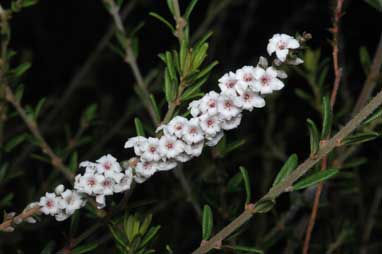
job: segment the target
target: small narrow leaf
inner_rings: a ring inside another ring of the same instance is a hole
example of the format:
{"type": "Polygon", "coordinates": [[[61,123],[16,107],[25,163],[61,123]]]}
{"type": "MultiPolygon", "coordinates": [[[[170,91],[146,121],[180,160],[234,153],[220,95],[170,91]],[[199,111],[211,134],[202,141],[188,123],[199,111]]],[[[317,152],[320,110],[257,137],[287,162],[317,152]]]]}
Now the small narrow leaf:
{"type": "Polygon", "coordinates": [[[134,120],[136,131],[137,135],[140,136],[145,136],[144,128],[143,127],[142,123],[139,118],[136,117],[134,120]]]}
{"type": "Polygon", "coordinates": [[[331,129],[332,125],[332,112],[330,102],[330,100],[328,96],[324,96],[322,100],[322,106],[323,122],[322,126],[321,139],[327,139],[330,134],[331,129]]]}
{"type": "Polygon", "coordinates": [[[204,78],[195,83],[194,85],[186,90],[185,91],[181,96],[180,99],[182,101],[188,100],[194,96],[196,94],[200,92],[200,89],[203,84],[207,81],[209,77],[208,76],[204,78]]]}
{"type": "Polygon", "coordinates": [[[150,228],[146,235],[143,237],[142,241],[141,246],[144,246],[152,240],[157,234],[160,229],[160,226],[155,226],[157,227],[150,228]]]}
{"type": "Polygon", "coordinates": [[[257,202],[256,203],[254,209],[256,213],[266,213],[271,210],[274,206],[275,205],[275,201],[272,199],[262,199],[257,202]]]}
{"type": "Polygon", "coordinates": [[[241,183],[243,179],[243,178],[240,172],[236,174],[228,181],[227,186],[227,192],[229,192],[230,193],[239,191],[239,186],[241,183]]]}
{"type": "Polygon", "coordinates": [[[194,8],[198,1],[199,0],[192,0],[187,7],[184,14],[184,18],[188,21],[191,14],[194,8]]]}
{"type": "Polygon", "coordinates": [[[246,204],[250,203],[251,198],[251,194],[250,181],[249,176],[247,171],[244,167],[240,167],[240,171],[242,175],[244,182],[246,194],[246,204]]]}
{"type": "Polygon", "coordinates": [[[340,170],[334,169],[328,169],[326,170],[317,172],[311,175],[306,177],[295,184],[293,186],[293,190],[300,190],[314,185],[330,178],[336,175],[339,171],[340,170]]]}
{"type": "Polygon", "coordinates": [[[288,176],[296,167],[298,163],[298,158],[296,154],[292,154],[285,163],[277,175],[272,186],[274,186],[281,182],[284,178],[288,176]]]}
{"type": "Polygon", "coordinates": [[[150,97],[150,101],[155,113],[157,119],[160,120],[161,118],[161,116],[159,108],[157,103],[153,94],[151,94],[150,97]]]}
{"type": "Polygon", "coordinates": [[[203,240],[208,240],[210,237],[212,232],[213,224],[213,217],[211,208],[207,205],[204,205],[203,211],[202,224],[202,236],[203,240]]]}
{"type": "Polygon", "coordinates": [[[167,26],[173,33],[175,30],[172,24],[163,17],[158,14],[154,12],[150,12],[149,15],[157,19],[167,26]]]}
{"type": "Polygon", "coordinates": [[[362,133],[351,135],[342,140],[341,145],[351,145],[358,144],[370,141],[380,137],[380,134],[376,132],[368,132],[366,133],[362,133]]]}
{"type": "Polygon", "coordinates": [[[369,116],[363,123],[363,125],[366,125],[378,119],[379,118],[381,118],[382,120],[382,108],[377,109],[371,116],[369,116]]]}
{"type": "Polygon", "coordinates": [[[307,118],[308,129],[309,127],[310,144],[310,148],[311,154],[315,154],[318,152],[319,146],[319,137],[318,130],[315,124],[312,120],[308,119],[307,118]]]}
{"type": "Polygon", "coordinates": [[[80,246],[79,246],[75,248],[70,252],[73,254],[79,254],[88,253],[94,250],[98,247],[98,243],[96,241],[95,243],[91,243],[80,246]]]}

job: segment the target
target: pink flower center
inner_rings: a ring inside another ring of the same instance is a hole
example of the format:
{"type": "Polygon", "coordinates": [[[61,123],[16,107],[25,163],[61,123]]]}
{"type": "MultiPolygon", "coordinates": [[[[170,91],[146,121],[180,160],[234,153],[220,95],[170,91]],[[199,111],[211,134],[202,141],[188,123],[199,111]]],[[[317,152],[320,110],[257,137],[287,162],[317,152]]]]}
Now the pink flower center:
{"type": "Polygon", "coordinates": [[[246,73],[243,77],[243,78],[245,82],[250,82],[254,80],[252,79],[254,79],[252,74],[248,73],[246,73]]]}
{"type": "Polygon", "coordinates": [[[49,208],[53,208],[54,206],[54,201],[49,199],[48,201],[47,199],[46,206],[49,208]]]}
{"type": "Polygon", "coordinates": [[[167,143],[166,146],[168,149],[173,149],[174,145],[173,143],[167,143]]]}
{"type": "Polygon", "coordinates": [[[88,180],[88,185],[90,186],[94,186],[96,183],[95,179],[93,178],[89,179],[88,180]]]}
{"type": "Polygon", "coordinates": [[[156,151],[156,147],[152,146],[149,148],[149,150],[151,153],[155,153],[156,151]]]}
{"type": "Polygon", "coordinates": [[[277,45],[278,49],[282,50],[286,48],[287,44],[286,46],[286,42],[282,41],[279,41],[277,45]]]}
{"type": "Polygon", "coordinates": [[[208,119],[207,122],[207,124],[209,127],[213,125],[214,124],[214,120],[210,119],[208,119]]]}
{"type": "Polygon", "coordinates": [[[151,164],[149,162],[145,162],[143,165],[144,169],[149,170],[151,168],[151,164]]]}
{"type": "Polygon", "coordinates": [[[247,93],[245,95],[244,93],[244,97],[243,95],[245,101],[246,101],[250,100],[251,96],[247,93]]]}
{"type": "Polygon", "coordinates": [[[216,107],[216,103],[215,100],[209,100],[208,105],[210,108],[215,108],[216,107]]]}
{"type": "Polygon", "coordinates": [[[198,133],[197,132],[197,128],[196,127],[192,127],[189,132],[192,134],[198,133]]]}
{"type": "Polygon", "coordinates": [[[235,86],[237,82],[236,80],[230,80],[226,83],[226,87],[228,88],[232,88],[235,87],[235,86]]]}
{"type": "Polygon", "coordinates": [[[233,105],[231,101],[227,101],[224,103],[224,107],[227,109],[231,109],[233,105]]]}
{"type": "Polygon", "coordinates": [[[271,78],[267,75],[263,75],[260,80],[263,86],[268,86],[271,80],[271,78]]]}
{"type": "Polygon", "coordinates": [[[180,130],[184,127],[181,126],[183,125],[179,123],[175,125],[175,129],[179,131],[180,130]]]}
{"type": "Polygon", "coordinates": [[[103,165],[105,169],[106,170],[110,170],[111,168],[111,163],[109,162],[105,162],[107,163],[103,163],[105,164],[103,165]]]}
{"type": "Polygon", "coordinates": [[[111,186],[111,182],[109,180],[105,180],[102,185],[105,187],[107,187],[111,186]]]}

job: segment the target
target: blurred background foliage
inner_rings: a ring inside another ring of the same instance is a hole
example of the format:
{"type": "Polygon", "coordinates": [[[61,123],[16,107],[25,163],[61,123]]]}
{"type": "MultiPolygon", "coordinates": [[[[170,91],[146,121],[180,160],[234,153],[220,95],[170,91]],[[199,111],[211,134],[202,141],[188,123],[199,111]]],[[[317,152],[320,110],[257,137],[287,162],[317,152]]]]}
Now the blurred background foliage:
{"type": "MultiPolygon", "coordinates": [[[[244,165],[250,178],[252,199],[258,199],[269,189],[278,171],[291,154],[296,153],[301,161],[309,155],[309,136],[306,119],[311,118],[318,124],[321,120],[321,98],[331,90],[333,79],[330,41],[333,3],[329,1],[225,0],[199,1],[190,19],[190,41],[194,42],[211,31],[207,62],[219,61],[202,90],[218,89],[216,80],[226,72],[247,65],[256,65],[260,56],[266,54],[265,47],[272,34],[280,32],[291,34],[307,31],[313,35],[305,54],[303,66],[290,69],[286,88],[282,92],[267,98],[267,107],[245,115],[240,128],[227,133],[225,138],[216,148],[206,149],[202,156],[189,162],[174,172],[160,173],[135,189],[126,204],[122,196],[114,198],[115,206],[123,205],[112,217],[100,220],[83,211],[66,222],[55,222],[46,216],[38,224],[21,226],[13,234],[0,234],[0,253],[78,253],[107,253],[121,248],[136,253],[151,253],[150,248],[160,253],[190,253],[208,233],[201,229],[203,213],[213,217],[212,232],[216,232],[239,214],[246,200],[245,190],[239,168],[244,165]],[[137,225],[133,231],[125,225],[137,225]]],[[[69,167],[75,169],[79,161],[95,159],[109,152],[122,160],[134,155],[122,147],[127,138],[136,135],[135,118],[140,118],[147,134],[152,134],[155,128],[135,91],[136,83],[129,67],[110,45],[115,45],[112,20],[101,1],[87,0],[48,1],[41,0],[38,4],[14,14],[11,23],[12,38],[9,46],[17,52],[10,65],[14,67],[21,63],[30,62],[31,66],[20,81],[24,84],[23,105],[30,105],[29,111],[39,111],[37,119],[44,137],[69,167]]],[[[378,205],[382,197],[381,150],[381,141],[377,139],[366,146],[357,146],[355,151],[341,166],[344,170],[333,180],[325,184],[311,247],[311,253],[382,253],[382,213],[378,205]]],[[[46,161],[20,119],[11,110],[5,127],[0,164],[0,209],[8,211],[20,210],[59,183],[69,185],[46,161]]],[[[345,0],[340,37],[340,61],[343,73],[334,119],[335,130],[348,120],[367,73],[381,33],[382,18],[377,1],[345,0]]],[[[238,245],[256,247],[267,253],[300,253],[304,234],[311,210],[315,189],[310,189],[283,195],[270,213],[257,216],[226,241],[225,253],[245,253],[257,250],[232,250],[229,246],[238,245]]],[[[176,48],[178,42],[168,29],[148,13],[155,12],[173,21],[165,1],[141,0],[129,0],[121,6],[126,34],[133,35],[133,48],[146,83],[158,103],[162,117],[167,109],[162,89],[164,66],[157,54],[176,48]]],[[[381,128],[379,119],[371,128],[378,136],[381,128]]],[[[179,1],[183,9],[189,1],[179,1]]],[[[333,153],[332,162],[341,153],[333,153]]],[[[2,1],[2,5],[8,6],[11,1],[2,1]]]]}

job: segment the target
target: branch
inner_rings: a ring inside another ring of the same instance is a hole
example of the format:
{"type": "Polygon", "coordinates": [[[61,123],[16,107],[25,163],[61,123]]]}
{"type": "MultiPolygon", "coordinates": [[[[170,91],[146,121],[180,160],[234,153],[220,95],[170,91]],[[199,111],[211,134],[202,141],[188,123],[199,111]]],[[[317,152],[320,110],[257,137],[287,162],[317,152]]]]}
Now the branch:
{"type": "Polygon", "coordinates": [[[175,35],[178,39],[180,43],[183,41],[184,33],[183,35],[183,30],[186,25],[186,21],[185,20],[181,15],[180,9],[179,2],[178,0],[172,0],[174,9],[174,19],[176,23],[176,28],[175,35]]]}
{"type": "MultiPolygon", "coordinates": [[[[288,176],[280,183],[270,189],[268,193],[263,196],[259,201],[268,200],[273,200],[283,193],[291,190],[292,184],[304,175],[317,163],[335,148],[341,145],[341,141],[352,133],[372,112],[382,105],[382,91],[380,91],[365,107],[338,132],[324,144],[321,147],[316,155],[307,159],[301,164],[288,176]]],[[[258,202],[249,209],[247,209],[233,221],[224,228],[207,242],[193,252],[195,254],[199,254],[206,253],[215,247],[217,243],[223,240],[251,218],[254,214],[259,212],[259,208],[255,206],[260,202],[258,202]]]]}
{"type": "Polygon", "coordinates": [[[23,220],[39,213],[40,213],[40,208],[38,205],[37,207],[31,208],[23,211],[23,212],[16,216],[7,220],[6,220],[1,224],[0,225],[0,232],[3,231],[7,230],[6,229],[15,225],[17,221],[23,221],[23,220]]]}

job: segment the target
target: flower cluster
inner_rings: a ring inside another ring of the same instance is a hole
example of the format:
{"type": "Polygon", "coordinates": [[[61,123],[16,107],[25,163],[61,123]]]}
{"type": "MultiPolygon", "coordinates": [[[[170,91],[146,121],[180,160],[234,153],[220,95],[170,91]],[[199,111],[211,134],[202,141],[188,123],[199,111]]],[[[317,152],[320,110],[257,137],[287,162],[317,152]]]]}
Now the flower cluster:
{"type": "Polygon", "coordinates": [[[157,131],[159,137],[144,137],[140,136],[129,138],[125,144],[125,148],[133,148],[136,157],[131,158],[124,169],[118,161],[111,155],[104,155],[94,163],[89,161],[81,162],[80,167],[85,167],[85,173],[75,176],[74,190],[64,190],[62,185],[57,187],[55,193],[48,193],[40,199],[39,204],[43,213],[55,216],[56,220],[63,220],[70,216],[73,212],[86,204],[86,196],[92,196],[96,198],[98,208],[103,208],[105,204],[105,197],[130,189],[133,180],[138,183],[142,183],[159,171],[165,171],[173,169],[180,163],[184,163],[192,158],[201,155],[204,146],[215,146],[222,138],[225,130],[231,130],[238,127],[242,119],[243,110],[251,111],[255,108],[261,108],[265,106],[264,96],[280,90],[284,87],[283,79],[287,77],[286,73],[276,68],[283,63],[298,64],[303,61],[292,54],[293,50],[300,47],[298,40],[286,34],[275,34],[269,41],[267,48],[269,55],[276,54],[274,66],[269,66],[267,59],[261,56],[257,66],[245,66],[233,72],[226,73],[218,80],[220,92],[211,91],[199,99],[191,102],[188,107],[192,117],[188,119],[181,116],[176,116],[168,123],[160,126],[157,131]]]}

